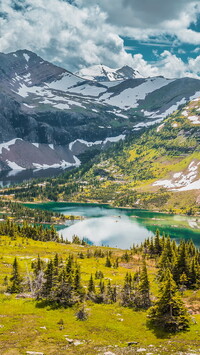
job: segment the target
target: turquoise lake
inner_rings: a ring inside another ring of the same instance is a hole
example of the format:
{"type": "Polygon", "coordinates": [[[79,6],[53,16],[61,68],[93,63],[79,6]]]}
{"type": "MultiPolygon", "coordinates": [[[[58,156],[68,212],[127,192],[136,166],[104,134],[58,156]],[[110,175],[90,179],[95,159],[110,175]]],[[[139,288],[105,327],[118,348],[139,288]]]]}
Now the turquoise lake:
{"type": "Polygon", "coordinates": [[[107,205],[72,203],[45,203],[41,204],[25,204],[32,208],[43,209],[51,211],[59,212],[65,215],[81,216],[85,219],[81,220],[77,220],[67,223],[68,224],[58,231],[65,238],[71,240],[73,235],[77,235],[81,238],[85,238],[95,245],[108,245],[112,247],[128,248],[134,244],[142,242],[146,237],[151,237],[158,228],[162,234],[165,233],[177,241],[183,238],[187,240],[192,239],[197,247],[200,247],[200,221],[200,217],[193,217],[178,215],[172,215],[161,213],[135,209],[130,209],[114,208],[107,205]]]}

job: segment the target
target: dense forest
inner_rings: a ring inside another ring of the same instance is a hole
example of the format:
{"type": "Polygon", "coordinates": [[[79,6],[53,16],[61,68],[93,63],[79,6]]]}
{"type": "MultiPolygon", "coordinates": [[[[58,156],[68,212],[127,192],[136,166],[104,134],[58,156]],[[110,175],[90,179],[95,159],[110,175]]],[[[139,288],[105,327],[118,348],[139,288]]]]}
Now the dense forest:
{"type": "Polygon", "coordinates": [[[0,214],[2,219],[6,219],[7,217],[11,216],[14,221],[23,221],[25,218],[27,222],[40,223],[50,223],[48,224],[57,223],[63,223],[67,219],[65,218],[70,218],[70,216],[64,216],[64,215],[57,212],[48,211],[40,209],[37,210],[29,208],[24,205],[20,203],[9,201],[0,200],[0,214]]]}

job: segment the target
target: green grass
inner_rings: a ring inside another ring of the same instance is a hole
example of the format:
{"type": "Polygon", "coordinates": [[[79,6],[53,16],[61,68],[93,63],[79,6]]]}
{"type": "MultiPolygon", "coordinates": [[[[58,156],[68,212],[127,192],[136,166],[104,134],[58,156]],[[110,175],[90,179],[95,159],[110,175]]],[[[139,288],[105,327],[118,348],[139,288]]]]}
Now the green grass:
{"type": "MultiPolygon", "coordinates": [[[[139,342],[132,347],[129,353],[134,354],[138,348],[145,348],[144,354],[148,353],[159,354],[177,354],[181,352],[185,354],[194,350],[195,354],[199,354],[200,342],[200,292],[186,291],[184,299],[189,308],[197,310],[193,316],[197,323],[192,325],[189,331],[175,335],[170,335],[148,328],[146,324],[146,311],[137,311],[123,307],[118,304],[97,304],[87,301],[85,306],[89,314],[87,321],[77,321],[75,315],[77,307],[53,309],[49,306],[44,306],[43,302],[38,302],[29,298],[17,298],[13,295],[4,294],[5,288],[2,284],[5,276],[11,274],[13,258],[17,256],[22,274],[26,275],[27,269],[31,271],[31,262],[39,253],[41,258],[52,258],[56,252],[65,259],[72,252],[77,258],[77,253],[81,251],[86,254],[88,248],[94,251],[97,247],[91,246],[67,245],[50,242],[39,242],[31,240],[23,244],[20,238],[13,242],[7,237],[1,237],[0,260],[0,326],[0,355],[24,354],[28,351],[35,351],[42,352],[46,355],[55,354],[103,354],[107,351],[111,351],[116,354],[126,354],[131,348],[126,346],[129,341],[139,342]],[[68,344],[67,338],[80,340],[83,344],[76,346],[68,344]],[[59,320],[64,320],[64,328],[60,329],[59,320]]],[[[81,266],[83,285],[87,285],[91,273],[100,270],[104,272],[104,277],[112,279],[112,284],[122,284],[126,272],[134,272],[141,266],[142,258],[135,254],[129,263],[122,263],[118,269],[109,268],[105,267],[105,258],[77,259],[81,266]]],[[[156,268],[153,260],[148,260],[148,269],[151,285],[151,292],[155,297],[158,293],[159,286],[155,281],[156,268]]],[[[120,256],[125,252],[118,249],[100,248],[113,251],[113,256],[120,256]]]]}

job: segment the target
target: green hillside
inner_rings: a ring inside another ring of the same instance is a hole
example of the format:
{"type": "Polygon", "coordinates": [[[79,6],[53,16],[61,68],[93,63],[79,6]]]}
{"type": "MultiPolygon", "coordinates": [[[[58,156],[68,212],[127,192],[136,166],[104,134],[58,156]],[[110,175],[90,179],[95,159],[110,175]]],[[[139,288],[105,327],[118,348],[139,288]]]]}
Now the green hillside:
{"type": "Polygon", "coordinates": [[[36,181],[21,187],[6,189],[3,193],[9,197],[14,195],[15,199],[23,201],[52,201],[66,201],[110,203],[116,206],[127,206],[180,213],[197,214],[199,210],[200,199],[198,186],[200,177],[200,99],[195,99],[184,106],[157,126],[150,129],[143,129],[129,136],[123,141],[117,143],[100,154],[95,150],[83,154],[82,159],[85,163],[80,168],[68,171],[59,177],[48,179],[42,184],[36,181]]]}
{"type": "Polygon", "coordinates": [[[191,102],[165,120],[163,123],[156,127],[143,133],[141,137],[137,139],[130,139],[125,144],[120,143],[113,148],[101,155],[97,162],[83,176],[84,181],[81,193],[75,196],[76,199],[89,200],[98,200],[104,202],[111,202],[116,205],[124,205],[172,210],[183,212],[189,211],[191,208],[198,212],[199,191],[191,188],[181,191],[181,186],[175,186],[176,192],[173,192],[173,188],[167,188],[161,185],[157,185],[157,181],[167,180],[175,184],[173,175],[181,172],[182,178],[188,179],[188,186],[191,173],[190,169],[196,172],[195,181],[200,178],[200,136],[200,124],[193,123],[188,117],[200,117],[200,100],[191,102]],[[185,116],[187,111],[188,118],[185,116]]]}

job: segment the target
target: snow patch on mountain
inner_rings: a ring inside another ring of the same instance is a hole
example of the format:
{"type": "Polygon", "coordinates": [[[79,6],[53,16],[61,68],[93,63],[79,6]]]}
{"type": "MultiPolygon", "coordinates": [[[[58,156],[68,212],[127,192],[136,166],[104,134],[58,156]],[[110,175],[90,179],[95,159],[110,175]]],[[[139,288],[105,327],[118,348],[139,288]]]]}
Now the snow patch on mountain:
{"type": "Polygon", "coordinates": [[[110,105],[119,107],[123,109],[135,108],[139,106],[138,101],[140,100],[144,100],[146,96],[150,93],[163,87],[174,81],[173,79],[171,80],[160,77],[154,77],[156,78],[151,78],[144,80],[146,81],[137,86],[133,88],[128,88],[124,90],[117,95],[113,95],[113,93],[108,92],[101,96],[101,101],[110,105]]]}
{"type": "Polygon", "coordinates": [[[7,142],[3,143],[0,144],[0,154],[2,154],[2,150],[5,149],[9,151],[10,151],[10,148],[13,144],[14,146],[17,140],[21,140],[22,142],[22,139],[20,138],[16,138],[7,142]]]}
{"type": "Polygon", "coordinates": [[[65,103],[66,104],[60,103],[53,106],[61,110],[69,109],[71,107],[69,105],[65,103]]]}
{"type": "Polygon", "coordinates": [[[81,163],[79,159],[75,156],[73,156],[74,160],[74,163],[70,163],[66,161],[63,160],[59,163],[51,164],[53,165],[43,164],[33,163],[33,165],[37,171],[42,169],[44,170],[52,168],[60,168],[65,169],[71,167],[77,167],[81,165],[81,163]]]}
{"type": "Polygon", "coordinates": [[[198,162],[195,160],[190,163],[190,164],[185,172],[174,173],[171,179],[159,180],[153,183],[153,186],[162,186],[171,190],[176,191],[183,191],[195,189],[200,189],[200,179],[196,180],[198,175],[198,167],[200,166],[200,162],[198,162]]]}
{"type": "Polygon", "coordinates": [[[87,68],[83,68],[75,74],[87,80],[95,80],[95,78],[106,78],[110,81],[111,81],[115,80],[114,75],[114,73],[117,71],[114,69],[112,69],[104,65],[95,65],[87,68]]]}
{"type": "Polygon", "coordinates": [[[103,142],[103,144],[106,144],[108,142],[119,142],[120,140],[124,140],[126,136],[122,134],[121,135],[114,137],[107,137],[103,142]]]}
{"type": "Polygon", "coordinates": [[[200,91],[197,91],[194,95],[190,96],[190,99],[188,100],[193,101],[196,102],[194,101],[199,101],[200,95],[200,91]]]}
{"type": "MultiPolygon", "coordinates": [[[[73,151],[73,148],[75,144],[79,142],[80,143],[88,147],[91,147],[95,145],[103,145],[109,142],[115,143],[121,140],[124,140],[126,136],[124,135],[119,135],[115,137],[108,137],[104,140],[100,140],[92,142],[88,142],[88,141],[82,139],[78,139],[74,141],[69,143],[69,150],[73,151]]],[[[99,128],[103,128],[105,127],[101,127],[99,128]]]]}
{"type": "Polygon", "coordinates": [[[175,104],[170,107],[164,112],[161,114],[154,115],[151,117],[162,117],[164,118],[171,114],[177,110],[179,106],[186,103],[186,99],[184,98],[183,98],[175,104]]]}
{"type": "Polygon", "coordinates": [[[72,74],[68,73],[63,73],[58,80],[53,81],[50,83],[46,83],[46,86],[50,88],[51,89],[63,91],[68,91],[66,90],[80,83],[84,82],[84,80],[72,74]]]}
{"type": "Polygon", "coordinates": [[[187,118],[193,123],[191,124],[196,124],[194,125],[199,124],[200,124],[200,116],[194,115],[192,116],[188,116],[187,118]]]}
{"type": "Polygon", "coordinates": [[[163,122],[163,118],[161,118],[156,120],[145,122],[141,122],[133,126],[133,130],[137,130],[142,129],[142,128],[151,126],[161,122],[162,120],[163,122]]]}
{"type": "Polygon", "coordinates": [[[20,171],[25,170],[27,169],[20,166],[14,162],[7,160],[6,161],[7,164],[11,169],[17,171],[15,170],[20,171]]]}
{"type": "Polygon", "coordinates": [[[27,53],[23,53],[23,55],[26,61],[28,62],[30,58],[30,57],[27,53]]]}
{"type": "Polygon", "coordinates": [[[86,80],[99,81],[99,82],[110,81],[110,82],[124,80],[132,78],[142,78],[143,76],[136,70],[128,66],[125,66],[121,68],[113,69],[107,66],[103,65],[95,65],[87,68],[83,68],[75,74],[86,80]]]}

